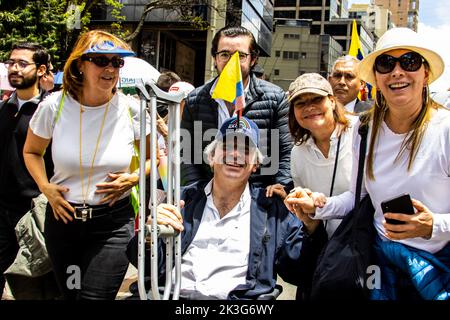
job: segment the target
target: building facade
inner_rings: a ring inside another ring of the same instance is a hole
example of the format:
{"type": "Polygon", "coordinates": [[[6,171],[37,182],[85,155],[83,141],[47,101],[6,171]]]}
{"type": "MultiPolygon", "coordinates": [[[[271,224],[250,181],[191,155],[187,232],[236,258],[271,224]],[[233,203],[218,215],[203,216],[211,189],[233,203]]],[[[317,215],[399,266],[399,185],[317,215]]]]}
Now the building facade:
{"type": "MultiPolygon", "coordinates": [[[[274,17],[277,18],[300,19],[312,19],[311,34],[316,35],[330,35],[341,45],[344,53],[348,52],[350,44],[351,34],[351,24],[352,20],[349,20],[348,4],[348,0],[275,0],[274,17]]],[[[374,37],[365,25],[359,20],[357,23],[363,49],[366,54],[373,51],[374,37]]]]}
{"type": "Polygon", "coordinates": [[[372,5],[364,4],[353,4],[349,10],[349,18],[357,19],[361,19],[368,29],[374,36],[375,43],[388,29],[390,29],[395,26],[392,20],[392,14],[389,9],[383,8],[379,6],[371,4],[372,5]]]}
{"type": "Polygon", "coordinates": [[[374,0],[374,4],[383,8],[388,9],[392,12],[392,19],[394,24],[398,27],[406,27],[411,29],[417,32],[418,25],[419,7],[419,0],[374,0]]]}
{"type": "Polygon", "coordinates": [[[280,86],[285,90],[288,90],[290,83],[296,79],[300,74],[313,72],[320,73],[326,77],[331,70],[333,62],[342,54],[342,46],[329,35],[319,35],[311,34],[312,20],[300,19],[276,19],[274,31],[271,56],[266,58],[260,58],[258,63],[263,67],[268,80],[280,86]]]}
{"type": "MultiPolygon", "coordinates": [[[[189,13],[208,22],[208,27],[202,30],[194,26],[191,22],[181,19],[180,13],[175,10],[154,9],[146,17],[143,28],[132,44],[133,48],[139,56],[147,61],[160,71],[170,70],[176,72],[184,80],[198,86],[216,75],[216,72],[210,52],[212,38],[216,31],[228,24],[234,24],[241,25],[249,29],[254,35],[262,56],[268,56],[271,51],[273,11],[273,0],[214,0],[207,2],[211,5],[204,5],[205,1],[199,1],[193,0],[189,13]]],[[[148,0],[123,0],[122,14],[125,16],[124,27],[133,30],[138,24],[148,0]]],[[[113,21],[110,8],[106,6],[101,6],[92,17],[92,21],[100,25],[113,21]]]]}

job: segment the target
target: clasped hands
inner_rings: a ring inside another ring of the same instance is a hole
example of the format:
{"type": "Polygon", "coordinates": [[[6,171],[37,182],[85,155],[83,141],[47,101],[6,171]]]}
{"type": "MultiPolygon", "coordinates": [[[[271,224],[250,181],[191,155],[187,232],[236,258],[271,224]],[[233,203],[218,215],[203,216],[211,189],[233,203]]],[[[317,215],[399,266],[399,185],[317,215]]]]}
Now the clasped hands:
{"type": "Polygon", "coordinates": [[[325,195],[321,193],[313,192],[306,188],[296,187],[285,197],[284,202],[289,211],[293,213],[302,221],[308,232],[308,233],[312,234],[320,223],[320,220],[316,220],[311,218],[314,214],[317,207],[321,208],[325,205],[326,201],[325,195]]]}

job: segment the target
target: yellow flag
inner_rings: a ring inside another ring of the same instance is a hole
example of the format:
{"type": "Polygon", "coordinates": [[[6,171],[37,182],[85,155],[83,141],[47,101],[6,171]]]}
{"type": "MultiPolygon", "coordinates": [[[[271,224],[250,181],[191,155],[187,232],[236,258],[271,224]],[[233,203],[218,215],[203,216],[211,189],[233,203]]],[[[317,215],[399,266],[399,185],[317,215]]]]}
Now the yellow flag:
{"type": "Polygon", "coordinates": [[[363,60],[364,54],[361,45],[358,33],[357,28],[356,20],[354,18],[352,28],[351,41],[349,50],[348,54],[355,57],[359,60],[363,60]]]}
{"type": "Polygon", "coordinates": [[[217,82],[215,89],[213,90],[212,97],[214,99],[222,99],[231,103],[234,105],[236,110],[240,110],[244,108],[245,104],[243,84],[240,66],[240,60],[238,50],[232,56],[222,71],[217,82]]]}

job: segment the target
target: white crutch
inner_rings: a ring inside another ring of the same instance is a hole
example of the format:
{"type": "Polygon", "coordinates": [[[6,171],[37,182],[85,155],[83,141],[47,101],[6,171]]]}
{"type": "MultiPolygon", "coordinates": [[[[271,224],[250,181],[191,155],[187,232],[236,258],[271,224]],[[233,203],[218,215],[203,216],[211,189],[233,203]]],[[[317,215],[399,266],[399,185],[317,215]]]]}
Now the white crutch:
{"type": "Polygon", "coordinates": [[[162,299],[168,300],[172,292],[172,299],[178,300],[181,282],[181,247],[180,234],[171,227],[157,226],[157,167],[156,163],[157,133],[156,125],[157,101],[168,104],[168,139],[167,203],[172,204],[180,211],[180,103],[184,97],[184,93],[169,94],[159,89],[154,82],[147,83],[150,87],[149,93],[142,84],[136,86],[140,93],[140,112],[141,116],[140,137],[140,154],[146,155],[146,138],[145,126],[147,101],[150,101],[150,125],[151,129],[150,142],[150,159],[151,163],[150,182],[150,210],[152,221],[150,226],[146,225],[145,212],[145,190],[146,186],[145,179],[145,164],[146,160],[144,156],[140,157],[140,169],[139,194],[140,198],[139,211],[138,252],[138,283],[139,295],[142,300],[152,299],[153,300],[161,300],[158,283],[158,238],[164,238],[166,247],[166,280],[162,299]],[[145,287],[145,251],[146,239],[150,239],[151,251],[151,290],[147,291],[145,287]],[[172,278],[173,254],[175,254],[175,279],[172,278]]]}

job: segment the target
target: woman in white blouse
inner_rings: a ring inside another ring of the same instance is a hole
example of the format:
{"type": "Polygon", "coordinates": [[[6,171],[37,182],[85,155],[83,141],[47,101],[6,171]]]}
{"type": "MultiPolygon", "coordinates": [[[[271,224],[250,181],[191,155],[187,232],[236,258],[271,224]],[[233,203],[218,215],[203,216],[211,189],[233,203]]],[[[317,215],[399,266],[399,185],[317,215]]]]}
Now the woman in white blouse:
{"type": "MultiPolygon", "coordinates": [[[[350,189],[350,184],[352,160],[352,137],[353,127],[356,117],[346,115],[342,106],[338,104],[329,82],[318,73],[308,73],[300,76],[290,85],[288,98],[290,103],[288,125],[295,144],[291,152],[291,175],[295,187],[307,188],[324,194],[328,196],[342,193],[350,189]]],[[[309,296],[309,290],[312,274],[303,276],[304,278],[297,291],[297,299],[307,300],[309,296]]],[[[312,219],[306,214],[297,214],[298,218],[302,221],[308,233],[312,234],[322,222],[316,219],[312,219]]],[[[331,219],[323,222],[328,238],[332,236],[342,219],[331,219]]],[[[282,185],[274,185],[267,188],[267,195],[270,196],[274,193],[282,197],[286,196],[282,185]]],[[[315,262],[311,260],[311,271],[315,270],[315,262]]]]}
{"type": "MultiPolygon", "coordinates": [[[[381,267],[382,287],[375,297],[381,299],[414,299],[419,297],[429,299],[444,297],[438,292],[431,296],[426,293],[420,280],[425,276],[414,277],[410,271],[414,264],[410,262],[419,261],[430,268],[425,271],[437,270],[431,260],[436,259],[445,265],[448,273],[450,265],[449,257],[450,222],[450,111],[430,99],[428,85],[438,78],[444,70],[444,62],[438,54],[424,46],[424,42],[415,31],[404,28],[395,28],[386,32],[380,39],[374,52],[364,58],[359,67],[360,78],[366,82],[374,84],[378,89],[375,107],[371,111],[367,120],[369,127],[367,156],[361,197],[369,193],[375,210],[374,223],[378,235],[376,241],[378,263],[381,267]],[[403,212],[391,212],[383,215],[381,202],[404,193],[410,195],[415,212],[412,216],[403,212]],[[386,218],[398,220],[401,224],[386,222],[386,218]],[[390,291],[383,285],[387,280],[391,281],[390,291]],[[387,279],[388,269],[395,276],[387,279]],[[398,279],[406,280],[401,283],[398,279]]],[[[353,143],[354,154],[351,191],[327,199],[323,208],[315,208],[313,201],[303,192],[292,194],[286,200],[292,207],[320,219],[335,217],[341,217],[351,210],[353,206],[360,138],[355,132],[353,143]]]]}

